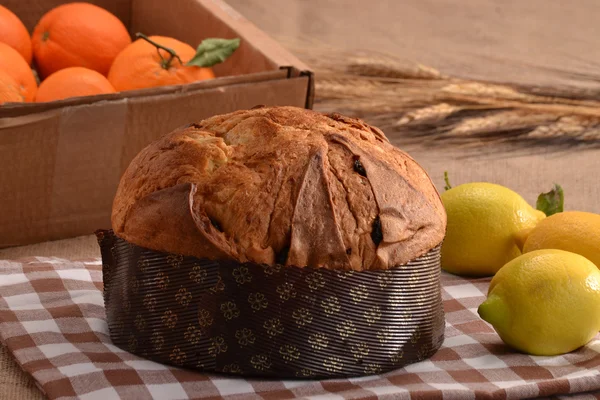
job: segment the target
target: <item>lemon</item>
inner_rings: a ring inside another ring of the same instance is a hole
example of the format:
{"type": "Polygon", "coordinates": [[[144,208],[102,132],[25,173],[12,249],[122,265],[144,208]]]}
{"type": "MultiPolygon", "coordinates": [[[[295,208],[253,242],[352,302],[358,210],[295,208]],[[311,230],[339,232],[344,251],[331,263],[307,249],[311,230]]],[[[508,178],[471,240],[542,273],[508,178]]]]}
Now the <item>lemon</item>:
{"type": "Polygon", "coordinates": [[[570,352],[588,343],[600,331],[600,270],[591,262],[581,255],[561,250],[553,250],[548,249],[530,252],[515,259],[499,270],[492,280],[489,288],[487,300],[480,305],[478,312],[483,319],[491,324],[504,342],[517,350],[535,355],[555,355],[570,352]]]}
{"type": "Polygon", "coordinates": [[[524,253],[540,249],[561,249],[579,254],[587,258],[594,263],[600,268],[600,215],[592,213],[575,211],[567,211],[550,216],[541,222],[531,231],[526,240],[523,249],[524,253]]]}
{"type": "Polygon", "coordinates": [[[448,216],[447,233],[442,248],[442,268],[449,272],[461,275],[482,276],[494,274],[507,262],[521,255],[520,246],[517,245],[523,234],[535,227],[537,223],[545,217],[544,213],[533,208],[519,195],[506,187],[497,184],[476,182],[459,185],[444,192],[441,197],[448,216]]]}

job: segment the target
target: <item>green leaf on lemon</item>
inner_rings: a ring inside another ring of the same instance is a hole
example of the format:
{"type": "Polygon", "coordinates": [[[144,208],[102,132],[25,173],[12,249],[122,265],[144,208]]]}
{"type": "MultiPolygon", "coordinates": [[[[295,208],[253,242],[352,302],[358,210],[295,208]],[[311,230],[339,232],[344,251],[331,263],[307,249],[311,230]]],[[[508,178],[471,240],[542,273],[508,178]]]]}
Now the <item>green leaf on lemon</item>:
{"type": "Polygon", "coordinates": [[[445,185],[444,189],[446,190],[450,190],[452,187],[449,181],[448,171],[444,171],[444,177],[445,185]]]}
{"type": "Polygon", "coordinates": [[[203,40],[197,48],[197,51],[194,57],[186,63],[186,66],[210,67],[223,62],[234,53],[234,52],[240,45],[240,38],[232,39],[209,38],[204,40],[203,40]]]}
{"type": "Polygon", "coordinates": [[[563,212],[564,208],[564,192],[561,186],[557,184],[555,184],[553,189],[549,192],[540,194],[538,197],[536,205],[537,210],[544,212],[546,216],[550,216],[557,213],[563,212]]]}

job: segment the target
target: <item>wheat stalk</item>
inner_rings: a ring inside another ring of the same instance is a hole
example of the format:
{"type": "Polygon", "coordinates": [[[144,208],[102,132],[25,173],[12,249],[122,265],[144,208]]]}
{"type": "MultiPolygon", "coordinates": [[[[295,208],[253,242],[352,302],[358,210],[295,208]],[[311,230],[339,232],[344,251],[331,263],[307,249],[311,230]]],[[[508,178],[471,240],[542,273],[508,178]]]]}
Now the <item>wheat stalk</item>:
{"type": "Polygon", "coordinates": [[[387,135],[405,143],[413,141],[431,144],[441,143],[475,147],[492,143],[509,143],[569,146],[583,144],[587,146],[600,145],[600,99],[596,93],[564,88],[543,88],[494,83],[448,77],[433,68],[378,52],[341,52],[315,41],[292,41],[283,39],[286,45],[315,70],[316,82],[315,108],[324,111],[336,111],[361,118],[383,129],[387,135]]]}

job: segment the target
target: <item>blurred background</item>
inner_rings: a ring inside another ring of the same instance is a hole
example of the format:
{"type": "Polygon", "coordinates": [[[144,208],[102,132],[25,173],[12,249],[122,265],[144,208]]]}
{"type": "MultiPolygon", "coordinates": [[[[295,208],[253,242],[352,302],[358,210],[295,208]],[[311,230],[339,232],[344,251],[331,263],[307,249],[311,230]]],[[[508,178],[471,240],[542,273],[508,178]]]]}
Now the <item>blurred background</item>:
{"type": "Polygon", "coordinates": [[[227,0],[230,5],[262,29],[284,44],[291,39],[312,38],[339,49],[354,50],[374,50],[388,52],[400,58],[411,60],[433,67],[448,75],[466,78],[534,85],[565,85],[590,90],[600,90],[600,53],[598,49],[600,3],[596,0],[580,0],[573,2],[554,0],[403,0],[399,1],[379,0],[366,1],[362,0],[227,0]]]}

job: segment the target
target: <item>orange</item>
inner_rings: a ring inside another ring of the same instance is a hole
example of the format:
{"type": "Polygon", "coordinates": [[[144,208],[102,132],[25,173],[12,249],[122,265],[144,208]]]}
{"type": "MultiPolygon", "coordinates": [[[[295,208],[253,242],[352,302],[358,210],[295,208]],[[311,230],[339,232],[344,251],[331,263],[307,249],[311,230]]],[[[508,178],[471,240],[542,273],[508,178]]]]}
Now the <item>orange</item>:
{"type": "Polygon", "coordinates": [[[36,96],[35,102],[48,102],[73,97],[97,95],[116,92],[105,76],[93,70],[81,67],[71,67],[63,69],[52,74],[41,83],[36,96]]]}
{"type": "Polygon", "coordinates": [[[14,79],[5,72],[0,69],[0,105],[6,102],[23,102],[24,100],[18,88],[18,84],[16,83],[14,79]]]}
{"type": "Polygon", "coordinates": [[[33,101],[37,88],[37,82],[29,65],[21,55],[20,53],[5,43],[0,43],[0,70],[2,70],[10,76],[15,81],[18,86],[19,91],[25,101],[33,101]]]}
{"type": "Polygon", "coordinates": [[[135,41],[122,51],[115,59],[108,75],[109,80],[117,91],[121,91],[162,86],[182,84],[201,80],[215,78],[212,69],[183,65],[195,55],[196,50],[187,44],[170,37],[150,36],[150,40],[174,51],[178,57],[174,57],[164,50],[158,50],[156,46],[141,38],[135,41]]]}
{"type": "Polygon", "coordinates": [[[19,18],[12,12],[6,8],[0,5],[0,42],[5,43],[19,52],[28,64],[31,64],[32,57],[31,40],[27,29],[19,18]]]}
{"type": "Polygon", "coordinates": [[[126,28],[118,18],[109,12],[97,6],[87,3],[69,3],[57,7],[46,13],[40,20],[34,30],[32,37],[33,53],[40,73],[44,78],[61,69],[76,66],[92,69],[104,75],[108,73],[111,65],[117,54],[132,42],[126,28]]]}

